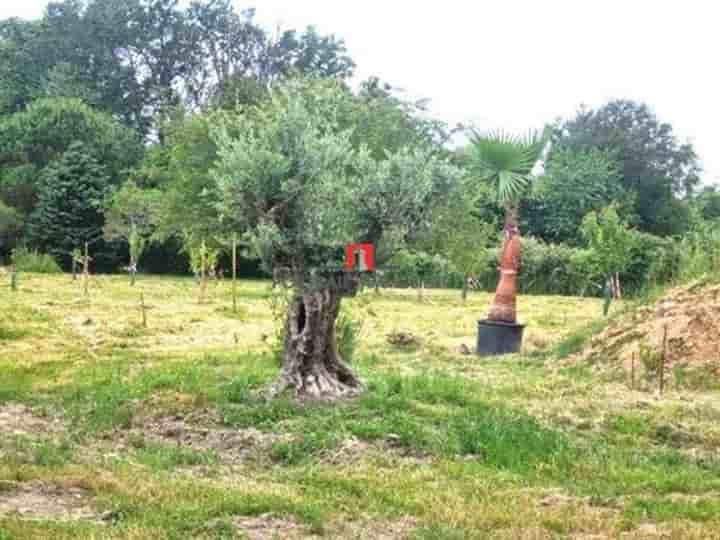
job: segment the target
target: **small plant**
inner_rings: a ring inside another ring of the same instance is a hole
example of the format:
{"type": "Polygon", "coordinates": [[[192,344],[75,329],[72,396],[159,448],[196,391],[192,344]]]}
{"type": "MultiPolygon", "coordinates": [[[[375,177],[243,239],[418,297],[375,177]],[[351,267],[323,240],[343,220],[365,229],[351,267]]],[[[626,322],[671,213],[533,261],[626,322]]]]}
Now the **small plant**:
{"type": "Polygon", "coordinates": [[[347,362],[351,362],[355,352],[363,325],[362,319],[353,316],[348,310],[342,309],[340,314],[336,322],[336,337],[338,349],[341,357],[347,362]]]}
{"type": "Polygon", "coordinates": [[[659,373],[662,357],[661,353],[646,344],[640,344],[639,356],[640,360],[646,372],[647,373],[653,376],[659,373]]]}
{"type": "Polygon", "coordinates": [[[82,253],[79,248],[75,248],[70,254],[71,259],[72,271],[73,281],[77,281],[77,275],[78,267],[82,258],[82,253]]]}
{"type": "Polygon", "coordinates": [[[138,233],[137,229],[133,226],[129,235],[128,239],[130,258],[130,262],[127,270],[131,279],[131,286],[134,286],[137,273],[137,268],[138,262],[146,246],[146,240],[142,235],[138,233]]]}
{"type": "Polygon", "coordinates": [[[11,280],[10,287],[13,292],[17,292],[18,288],[19,273],[16,265],[12,265],[10,269],[10,276],[11,280]]]}
{"type": "Polygon", "coordinates": [[[61,269],[53,257],[47,254],[42,254],[36,251],[32,251],[24,247],[19,247],[12,251],[12,263],[17,272],[28,272],[46,274],[62,273],[61,269]]]}
{"type": "Polygon", "coordinates": [[[200,286],[200,290],[199,303],[204,303],[206,294],[208,278],[217,265],[220,253],[219,249],[215,249],[208,246],[204,239],[198,244],[194,244],[192,236],[187,236],[186,241],[186,248],[190,257],[190,266],[200,286]]]}
{"type": "Polygon", "coordinates": [[[272,342],[272,355],[278,366],[282,366],[285,346],[286,324],[286,317],[287,309],[290,303],[291,295],[291,291],[286,288],[282,287],[272,291],[268,299],[273,321],[274,320],[272,342]]]}
{"type": "Polygon", "coordinates": [[[406,348],[417,347],[420,343],[420,339],[408,331],[393,331],[387,335],[386,339],[389,344],[398,347],[406,348]]]}

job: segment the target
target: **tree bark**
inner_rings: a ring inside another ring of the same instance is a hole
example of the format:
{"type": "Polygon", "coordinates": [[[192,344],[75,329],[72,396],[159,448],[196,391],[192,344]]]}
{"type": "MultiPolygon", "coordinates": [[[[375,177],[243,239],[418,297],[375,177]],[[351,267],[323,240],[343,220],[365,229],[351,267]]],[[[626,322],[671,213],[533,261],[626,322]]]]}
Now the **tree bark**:
{"type": "Polygon", "coordinates": [[[517,289],[517,278],[521,264],[521,241],[518,223],[518,210],[516,206],[507,207],[504,231],[504,240],[499,269],[500,277],[494,301],[488,316],[488,320],[497,322],[516,323],[517,319],[516,305],[517,289]]]}
{"type": "Polygon", "coordinates": [[[363,391],[364,385],[340,356],[336,343],[335,324],[340,309],[341,295],[339,290],[330,287],[304,292],[296,295],[290,304],[285,326],[285,345],[283,369],[279,379],[270,390],[270,397],[276,396],[292,388],[297,397],[315,399],[334,399],[354,396],[363,391]]]}
{"type": "Polygon", "coordinates": [[[131,256],[130,261],[129,267],[130,279],[130,285],[133,286],[135,285],[136,272],[135,267],[136,269],[136,261],[131,256]]]}

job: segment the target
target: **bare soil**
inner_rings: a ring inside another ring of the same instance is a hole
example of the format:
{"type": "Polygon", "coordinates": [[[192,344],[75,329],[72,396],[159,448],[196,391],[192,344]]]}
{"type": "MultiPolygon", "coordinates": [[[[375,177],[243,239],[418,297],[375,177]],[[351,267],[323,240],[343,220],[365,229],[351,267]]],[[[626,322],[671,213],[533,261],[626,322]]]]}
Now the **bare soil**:
{"type": "Polygon", "coordinates": [[[299,539],[320,538],[315,535],[311,535],[307,528],[290,519],[274,516],[270,514],[253,517],[237,517],[233,519],[233,524],[250,540],[294,540],[299,539]]]}
{"type": "Polygon", "coordinates": [[[92,497],[89,491],[79,487],[61,486],[40,481],[32,481],[13,485],[5,483],[0,486],[0,517],[18,517],[22,519],[37,520],[70,521],[85,520],[100,521],[100,516],[92,506],[92,497]]]}
{"type": "Polygon", "coordinates": [[[10,404],[0,405],[0,436],[4,437],[21,436],[48,436],[60,434],[65,430],[61,418],[40,416],[35,413],[26,405],[9,403],[10,404]]]}
{"type": "Polygon", "coordinates": [[[185,415],[179,414],[168,416],[138,418],[133,421],[133,426],[128,430],[117,430],[110,436],[117,450],[126,450],[131,447],[137,447],[149,443],[180,446],[194,451],[214,451],[223,465],[237,465],[267,450],[281,438],[277,435],[253,429],[235,429],[219,427],[215,413],[201,411],[185,415]]]}

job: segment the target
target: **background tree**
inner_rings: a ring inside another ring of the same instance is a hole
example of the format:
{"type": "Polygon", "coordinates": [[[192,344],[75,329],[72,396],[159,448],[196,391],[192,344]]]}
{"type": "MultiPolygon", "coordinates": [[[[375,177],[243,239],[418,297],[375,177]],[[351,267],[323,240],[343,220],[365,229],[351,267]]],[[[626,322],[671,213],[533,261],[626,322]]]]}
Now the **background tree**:
{"type": "Polygon", "coordinates": [[[177,0],[62,0],[49,3],[42,20],[30,22],[11,19],[0,22],[0,114],[20,112],[38,98],[52,96],[81,98],[112,115],[145,137],[155,138],[165,112],[181,104],[191,110],[201,109],[234,78],[253,80],[265,88],[280,80],[296,74],[320,77],[345,78],[351,75],[354,65],[341,39],[320,34],[311,27],[301,33],[291,28],[274,37],[254,21],[254,10],[235,11],[230,0],[196,0],[185,6],[177,0]]]}
{"type": "Polygon", "coordinates": [[[106,240],[111,241],[120,239],[128,244],[129,252],[129,262],[128,269],[131,279],[131,285],[134,285],[139,261],[150,238],[154,233],[158,223],[161,200],[161,192],[153,189],[142,190],[132,181],[126,183],[112,195],[106,203],[105,216],[104,236],[106,240]]]}
{"type": "Polygon", "coordinates": [[[485,186],[470,185],[474,179],[465,178],[448,197],[445,204],[437,205],[432,211],[432,225],[426,238],[420,240],[419,245],[430,253],[446,257],[455,269],[459,270],[463,277],[461,300],[466,302],[470,279],[478,272],[485,261],[485,251],[497,243],[497,221],[483,221],[476,212],[476,200],[490,195],[485,186]]]}
{"type": "MultiPolygon", "coordinates": [[[[68,254],[75,248],[86,243],[97,244],[102,240],[103,216],[102,209],[109,181],[104,168],[86,150],[82,143],[76,142],[71,144],[61,158],[44,170],[36,209],[30,217],[28,226],[30,243],[69,266],[68,254]]],[[[95,250],[95,257],[108,257],[98,245],[95,250]]]]}
{"type": "Polygon", "coordinates": [[[22,228],[23,220],[22,216],[14,209],[5,205],[0,199],[0,257],[4,257],[8,255],[17,243],[22,228]]]}
{"type": "Polygon", "coordinates": [[[402,237],[416,224],[422,224],[416,218],[431,207],[433,189],[439,178],[456,177],[457,170],[423,150],[405,149],[379,160],[372,159],[367,150],[352,148],[350,131],[341,129],[337,122],[338,103],[347,95],[341,88],[318,87],[311,100],[300,82],[278,88],[269,103],[227,120],[217,134],[220,158],[215,174],[221,194],[220,203],[225,213],[242,221],[251,252],[261,259],[266,268],[281,267],[288,268],[295,288],[286,319],[283,372],[273,391],[274,395],[292,387],[297,394],[315,397],[334,397],[354,394],[361,390],[362,383],[337,352],[335,325],[343,292],[351,292],[357,285],[357,276],[337,271],[342,264],[342,246],[352,241],[382,242],[386,234],[402,237]],[[344,277],[350,281],[338,283],[344,277]]]}
{"type": "Polygon", "coordinates": [[[24,111],[0,119],[0,197],[9,205],[28,215],[34,210],[39,187],[38,179],[44,177],[44,170],[62,157],[72,145],[80,143],[84,153],[103,165],[105,179],[109,185],[118,185],[125,177],[128,170],[137,163],[142,154],[142,147],[136,135],[106,114],[96,111],[76,99],[43,99],[33,103],[24,111]]]}
{"type": "Polygon", "coordinates": [[[579,245],[584,241],[578,232],[583,219],[589,212],[599,210],[615,202],[623,205],[623,214],[629,222],[633,219],[634,193],[628,195],[622,187],[620,173],[617,165],[607,153],[593,148],[577,151],[562,147],[551,152],[546,164],[544,174],[538,178],[533,187],[533,194],[527,200],[523,208],[524,221],[527,225],[528,234],[539,237],[549,242],[559,242],[579,245]]]}
{"type": "Polygon", "coordinates": [[[686,199],[690,197],[699,182],[699,166],[697,157],[692,145],[678,141],[670,124],[661,122],[647,105],[628,100],[615,100],[597,109],[581,109],[574,118],[556,127],[555,136],[556,146],[579,150],[597,149],[604,152],[617,163],[622,179],[622,190],[629,195],[634,195],[635,205],[633,213],[638,215],[638,229],[661,236],[681,233],[687,229],[689,222],[689,211],[686,199]]]}
{"type": "Polygon", "coordinates": [[[589,256],[590,267],[595,275],[611,282],[615,298],[620,296],[620,275],[628,268],[632,261],[632,251],[637,242],[636,235],[619,216],[615,206],[610,206],[599,212],[590,212],[583,221],[581,230],[590,251],[589,256]]]}
{"type": "Polygon", "coordinates": [[[498,202],[505,210],[504,240],[500,261],[500,278],[488,319],[492,321],[515,323],[517,318],[516,310],[517,276],[521,266],[521,248],[518,215],[520,201],[527,192],[531,180],[530,176],[542,152],[545,143],[544,138],[532,133],[526,137],[519,137],[500,132],[483,135],[476,132],[472,136],[470,152],[471,164],[479,178],[492,186],[498,202]]]}
{"type": "Polygon", "coordinates": [[[720,219],[720,191],[717,186],[705,186],[695,199],[695,206],[699,211],[702,219],[709,220],[716,220],[720,219]]]}

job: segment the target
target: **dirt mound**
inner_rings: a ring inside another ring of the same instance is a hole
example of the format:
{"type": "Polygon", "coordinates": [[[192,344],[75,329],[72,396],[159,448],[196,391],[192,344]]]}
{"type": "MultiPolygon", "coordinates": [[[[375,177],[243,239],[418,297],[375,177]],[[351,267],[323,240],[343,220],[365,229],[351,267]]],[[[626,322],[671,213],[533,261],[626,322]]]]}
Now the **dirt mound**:
{"type": "Polygon", "coordinates": [[[629,371],[634,360],[639,372],[657,370],[664,347],[663,342],[667,331],[666,356],[666,368],[681,366],[703,367],[720,372],[720,286],[709,286],[698,282],[682,287],[672,289],[654,305],[641,307],[610,323],[604,331],[592,338],[588,346],[574,359],[599,364],[620,363],[629,371]]]}

